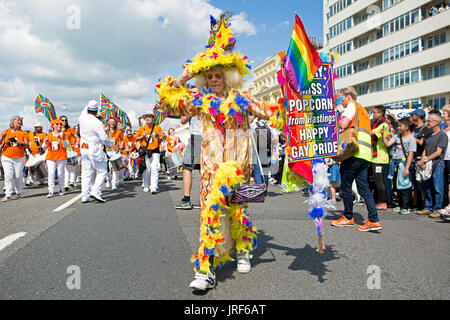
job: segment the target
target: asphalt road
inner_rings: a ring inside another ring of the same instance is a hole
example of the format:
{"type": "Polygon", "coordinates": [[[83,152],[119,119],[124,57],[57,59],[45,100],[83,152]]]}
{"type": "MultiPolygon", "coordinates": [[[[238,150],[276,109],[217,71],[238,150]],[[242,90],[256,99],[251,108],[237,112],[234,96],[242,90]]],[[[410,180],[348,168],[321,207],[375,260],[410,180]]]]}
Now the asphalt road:
{"type": "MultiPolygon", "coordinates": [[[[0,204],[0,299],[4,300],[15,299],[102,299],[236,300],[397,299],[450,299],[450,277],[449,222],[410,214],[405,216],[389,211],[379,213],[383,231],[363,233],[353,228],[333,228],[328,222],[337,218],[343,203],[337,203],[337,210],[329,213],[324,221],[324,238],[327,248],[323,255],[318,254],[316,228],[306,213],[307,209],[306,199],[299,194],[281,194],[278,186],[269,186],[269,196],[264,204],[251,204],[249,210],[254,225],[259,231],[258,246],[252,258],[252,271],[248,274],[239,274],[233,261],[217,272],[218,287],[201,294],[192,291],[188,286],[194,275],[190,259],[198,244],[199,210],[182,211],[173,209],[173,204],[181,199],[183,192],[181,179],[174,181],[161,176],[159,194],[144,193],[138,181],[127,182],[115,192],[104,190],[104,197],[108,202],[82,204],[80,200],[57,212],[53,211],[78,195],[79,189],[51,199],[46,198],[46,187],[26,187],[22,200],[13,200],[0,204]],[[8,235],[22,235],[10,244],[1,244],[8,235]]],[[[368,216],[365,206],[355,206],[355,222],[361,225],[368,216]]],[[[199,175],[195,172],[192,199],[199,199],[199,175]]]]}

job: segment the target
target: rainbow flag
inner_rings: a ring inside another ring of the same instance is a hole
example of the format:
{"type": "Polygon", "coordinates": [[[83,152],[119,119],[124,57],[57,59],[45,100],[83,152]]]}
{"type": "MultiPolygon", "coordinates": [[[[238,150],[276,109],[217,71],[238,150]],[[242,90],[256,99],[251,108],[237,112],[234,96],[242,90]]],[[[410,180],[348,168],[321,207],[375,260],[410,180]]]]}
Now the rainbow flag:
{"type": "Polygon", "coordinates": [[[116,105],[109,99],[101,93],[101,106],[100,111],[99,111],[104,120],[105,125],[107,123],[109,118],[112,117],[123,124],[124,129],[129,128],[131,128],[131,123],[127,114],[116,105]]]}
{"type": "Polygon", "coordinates": [[[317,71],[322,63],[319,55],[314,47],[311,43],[305,31],[303,24],[297,14],[295,16],[295,23],[289,47],[284,62],[284,66],[290,86],[297,92],[303,91],[308,89],[317,71]]]}
{"type": "Polygon", "coordinates": [[[54,106],[53,105],[48,99],[41,94],[39,94],[35,100],[35,112],[38,113],[43,113],[46,118],[51,122],[57,118],[54,106]]]}

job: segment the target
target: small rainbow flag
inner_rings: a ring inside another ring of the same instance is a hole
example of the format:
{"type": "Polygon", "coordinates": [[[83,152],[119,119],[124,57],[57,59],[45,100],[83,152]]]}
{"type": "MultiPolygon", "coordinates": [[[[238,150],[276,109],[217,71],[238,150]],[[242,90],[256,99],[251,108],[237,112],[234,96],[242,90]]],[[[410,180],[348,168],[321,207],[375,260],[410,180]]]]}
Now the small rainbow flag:
{"type": "Polygon", "coordinates": [[[297,92],[303,91],[308,89],[317,71],[322,64],[322,60],[314,47],[311,43],[305,31],[303,24],[297,14],[295,16],[295,23],[289,47],[285,59],[284,66],[290,86],[297,92]]]}
{"type": "Polygon", "coordinates": [[[39,94],[35,100],[35,112],[38,113],[43,113],[46,118],[51,122],[57,118],[54,106],[53,105],[48,99],[41,94],[39,94]]]}

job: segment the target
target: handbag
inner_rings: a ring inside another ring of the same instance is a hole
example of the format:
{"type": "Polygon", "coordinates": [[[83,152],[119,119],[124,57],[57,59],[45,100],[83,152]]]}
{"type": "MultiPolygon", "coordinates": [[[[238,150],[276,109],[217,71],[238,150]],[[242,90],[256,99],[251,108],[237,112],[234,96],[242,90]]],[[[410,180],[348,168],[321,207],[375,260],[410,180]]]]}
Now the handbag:
{"type": "Polygon", "coordinates": [[[153,150],[147,150],[149,142],[152,137],[152,135],[155,125],[153,125],[149,136],[147,140],[146,145],[145,147],[141,146],[138,151],[140,157],[142,157],[146,155],[150,158],[153,152],[153,150]]]}
{"type": "Polygon", "coordinates": [[[359,150],[359,144],[357,134],[359,128],[358,124],[359,116],[359,104],[356,104],[356,116],[355,121],[356,127],[349,127],[340,132],[339,135],[340,146],[338,155],[332,158],[337,162],[341,162],[350,158],[354,156],[359,150]]]}
{"type": "MultiPolygon", "coordinates": [[[[248,202],[257,203],[264,202],[265,198],[265,194],[267,187],[265,183],[261,183],[263,184],[243,185],[239,186],[232,196],[231,202],[236,203],[241,203],[248,202]]],[[[255,150],[257,157],[258,163],[263,180],[264,181],[263,169],[261,163],[258,153],[256,149],[255,144],[253,137],[253,133],[249,133],[251,134],[252,144],[255,150]]]]}

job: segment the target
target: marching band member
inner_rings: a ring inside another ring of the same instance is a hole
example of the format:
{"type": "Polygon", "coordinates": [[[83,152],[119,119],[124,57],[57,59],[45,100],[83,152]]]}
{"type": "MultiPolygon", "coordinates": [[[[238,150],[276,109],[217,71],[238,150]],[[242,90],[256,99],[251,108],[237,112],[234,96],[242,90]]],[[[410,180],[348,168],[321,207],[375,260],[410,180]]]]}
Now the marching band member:
{"type": "MultiPolygon", "coordinates": [[[[112,117],[108,119],[108,126],[106,132],[113,146],[106,148],[107,153],[114,154],[118,154],[123,146],[123,134],[122,130],[118,129],[117,120],[112,117]]],[[[109,187],[111,180],[111,186],[112,190],[117,190],[117,185],[121,182],[120,176],[123,174],[122,169],[118,170],[113,170],[109,164],[109,172],[107,176],[107,181],[106,186],[109,187]]]]}
{"type": "Polygon", "coordinates": [[[44,143],[43,148],[47,150],[46,160],[48,171],[48,188],[49,192],[47,198],[53,197],[55,184],[55,171],[57,172],[59,192],[60,196],[64,195],[64,191],[63,187],[64,185],[65,167],[67,159],[67,149],[70,145],[66,135],[62,130],[63,126],[63,121],[56,119],[51,122],[52,131],[47,136],[44,143]]]}
{"type": "MultiPolygon", "coordinates": [[[[31,156],[38,156],[44,154],[45,152],[42,146],[43,146],[45,140],[47,135],[43,130],[42,123],[38,122],[34,125],[35,131],[28,134],[28,138],[30,143],[31,156]]],[[[31,185],[34,183],[32,170],[31,169],[28,175],[27,184],[31,185]]],[[[43,184],[44,182],[45,181],[39,180],[39,184],[43,184]]]]}
{"type": "MultiPolygon", "coordinates": [[[[70,126],[68,122],[68,118],[63,115],[59,117],[59,119],[62,123],[62,131],[65,135],[68,142],[69,142],[69,146],[67,150],[71,150],[72,148],[72,144],[74,140],[74,133],[75,133],[74,129],[70,126]]],[[[75,173],[76,168],[70,164],[66,163],[65,172],[65,179],[64,186],[65,191],[69,191],[70,177],[73,177],[75,173]]]]}
{"type": "Polygon", "coordinates": [[[81,138],[79,132],[79,125],[77,125],[73,127],[73,134],[71,135],[70,146],[73,152],[77,153],[77,161],[75,165],[66,165],[66,169],[65,188],[71,187],[75,187],[77,186],[76,182],[78,177],[79,170],[80,156],[80,146],[81,138]]]}
{"type": "Polygon", "coordinates": [[[160,143],[165,139],[164,134],[160,126],[154,123],[156,118],[153,112],[147,112],[142,117],[146,123],[138,128],[136,141],[140,142],[140,146],[147,149],[145,156],[145,160],[146,168],[143,174],[143,178],[144,192],[149,192],[150,190],[152,194],[156,194],[158,189],[159,172],[160,162],[160,153],[159,149],[160,143]]]}
{"type": "Polygon", "coordinates": [[[3,202],[8,200],[11,198],[13,191],[13,184],[15,184],[16,193],[19,199],[21,198],[21,193],[23,189],[23,181],[22,176],[26,158],[25,157],[25,149],[29,147],[29,141],[27,133],[22,130],[22,118],[18,116],[15,116],[10,119],[10,128],[3,131],[0,136],[0,145],[3,145],[2,150],[1,161],[4,172],[5,196],[1,201],[3,202]]]}
{"type": "Polygon", "coordinates": [[[103,148],[112,146],[111,142],[104,129],[103,123],[97,118],[98,108],[96,100],[91,100],[82,112],[79,118],[81,142],[81,151],[82,197],[82,203],[88,203],[91,197],[100,202],[107,202],[101,196],[102,189],[108,170],[108,166],[106,154],[103,148]],[[92,181],[95,174],[95,181],[92,186],[92,181]]]}
{"type": "MultiPolygon", "coordinates": [[[[171,127],[168,131],[169,137],[168,135],[165,141],[167,142],[166,147],[168,153],[170,154],[177,149],[177,146],[180,139],[176,136],[175,135],[175,129],[171,127]]],[[[169,179],[175,179],[178,177],[176,176],[178,168],[174,168],[170,169],[167,168],[169,173],[169,179]]],[[[166,157],[168,156],[166,153],[166,157]]]]}
{"type": "Polygon", "coordinates": [[[127,167],[129,176],[131,179],[136,178],[137,178],[137,157],[136,159],[132,159],[132,154],[136,154],[137,150],[136,145],[136,138],[135,138],[131,129],[127,129],[126,134],[123,139],[123,143],[124,147],[122,152],[122,156],[123,155],[127,157],[127,167]]]}

